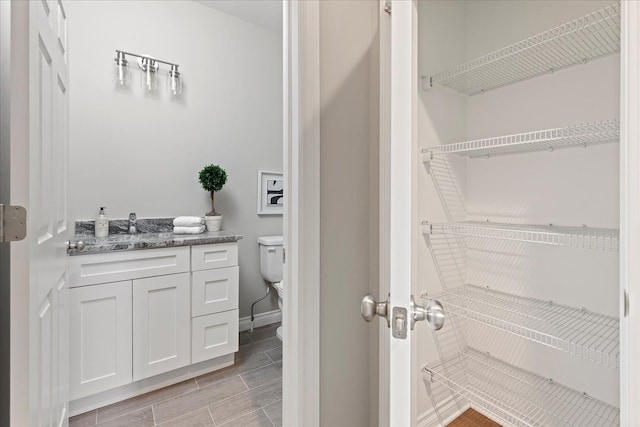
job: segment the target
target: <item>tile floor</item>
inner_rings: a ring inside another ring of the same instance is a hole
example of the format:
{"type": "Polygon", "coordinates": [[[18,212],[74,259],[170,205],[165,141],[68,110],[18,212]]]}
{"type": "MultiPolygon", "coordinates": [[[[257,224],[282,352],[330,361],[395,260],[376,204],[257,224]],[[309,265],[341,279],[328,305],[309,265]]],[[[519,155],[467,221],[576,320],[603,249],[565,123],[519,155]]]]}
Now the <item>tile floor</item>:
{"type": "Polygon", "coordinates": [[[153,426],[174,427],[205,427],[209,426],[222,427],[278,427],[282,425],[282,344],[274,334],[278,323],[255,329],[252,334],[245,332],[240,333],[240,347],[236,357],[236,363],[229,367],[149,393],[91,411],[71,418],[69,427],[87,427],[91,426],[110,427],[149,427],[153,426]]]}

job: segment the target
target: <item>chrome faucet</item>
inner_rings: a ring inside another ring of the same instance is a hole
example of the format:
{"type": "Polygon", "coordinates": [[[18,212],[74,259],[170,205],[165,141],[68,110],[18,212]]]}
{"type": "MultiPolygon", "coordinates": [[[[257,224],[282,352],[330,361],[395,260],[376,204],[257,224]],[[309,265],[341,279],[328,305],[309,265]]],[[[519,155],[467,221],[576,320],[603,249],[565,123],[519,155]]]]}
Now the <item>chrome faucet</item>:
{"type": "Polygon", "coordinates": [[[128,233],[132,235],[136,235],[138,231],[137,226],[137,220],[136,213],[132,211],[129,215],[128,229],[128,233]]]}

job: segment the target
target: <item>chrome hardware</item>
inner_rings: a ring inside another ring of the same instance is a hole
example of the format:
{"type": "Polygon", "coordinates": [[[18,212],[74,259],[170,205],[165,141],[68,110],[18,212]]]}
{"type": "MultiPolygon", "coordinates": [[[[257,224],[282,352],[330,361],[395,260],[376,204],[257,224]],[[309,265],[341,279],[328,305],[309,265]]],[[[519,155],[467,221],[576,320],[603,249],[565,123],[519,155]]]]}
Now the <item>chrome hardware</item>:
{"type": "Polygon", "coordinates": [[[13,206],[0,204],[0,242],[20,241],[26,237],[26,218],[27,212],[25,208],[21,206],[13,206]]]}
{"type": "Polygon", "coordinates": [[[416,322],[426,320],[429,327],[434,330],[438,330],[442,328],[444,324],[445,313],[442,304],[436,300],[430,300],[425,308],[415,303],[413,296],[411,296],[410,303],[410,329],[413,330],[416,322]]]}
{"type": "Polygon", "coordinates": [[[627,317],[629,313],[629,299],[628,290],[625,289],[623,292],[623,317],[627,317]]]}
{"type": "Polygon", "coordinates": [[[135,212],[131,212],[129,215],[128,229],[128,233],[133,235],[137,234],[138,230],[137,229],[137,217],[135,212]]]}
{"type": "Polygon", "coordinates": [[[84,247],[85,246],[83,242],[82,241],[74,242],[68,241],[66,242],[67,250],[82,250],[84,247]]]}
{"type": "Polygon", "coordinates": [[[374,319],[376,315],[386,319],[387,325],[390,328],[389,307],[389,300],[382,302],[377,302],[374,296],[370,294],[368,294],[363,297],[361,304],[361,315],[365,321],[370,322],[374,319]]]}

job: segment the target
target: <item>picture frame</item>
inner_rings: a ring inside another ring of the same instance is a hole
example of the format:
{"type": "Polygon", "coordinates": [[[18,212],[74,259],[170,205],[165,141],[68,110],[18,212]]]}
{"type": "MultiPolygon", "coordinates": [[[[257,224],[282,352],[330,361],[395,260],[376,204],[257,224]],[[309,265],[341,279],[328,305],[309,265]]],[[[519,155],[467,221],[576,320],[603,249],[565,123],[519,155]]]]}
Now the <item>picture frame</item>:
{"type": "Polygon", "coordinates": [[[284,199],[284,186],[283,173],[279,172],[262,170],[258,170],[257,205],[257,215],[283,215],[284,199]]]}

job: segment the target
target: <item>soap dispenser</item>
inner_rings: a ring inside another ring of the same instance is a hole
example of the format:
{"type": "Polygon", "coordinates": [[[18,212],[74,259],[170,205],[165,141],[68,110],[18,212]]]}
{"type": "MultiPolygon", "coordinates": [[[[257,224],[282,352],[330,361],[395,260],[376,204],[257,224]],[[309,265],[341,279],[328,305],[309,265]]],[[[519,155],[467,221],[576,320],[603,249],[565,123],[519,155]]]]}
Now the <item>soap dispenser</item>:
{"type": "Polygon", "coordinates": [[[109,221],[105,213],[105,207],[100,207],[99,213],[95,221],[95,237],[99,238],[103,237],[107,237],[109,234],[109,221]]]}

